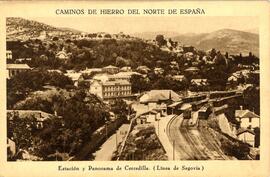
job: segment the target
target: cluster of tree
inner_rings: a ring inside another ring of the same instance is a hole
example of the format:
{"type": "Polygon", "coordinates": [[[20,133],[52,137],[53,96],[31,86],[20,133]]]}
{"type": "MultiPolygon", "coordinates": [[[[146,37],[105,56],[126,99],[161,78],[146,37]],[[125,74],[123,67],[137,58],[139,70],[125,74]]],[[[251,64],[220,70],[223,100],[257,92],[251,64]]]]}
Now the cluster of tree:
{"type": "Polygon", "coordinates": [[[225,153],[225,154],[229,156],[233,156],[240,160],[248,160],[249,152],[250,152],[250,148],[248,144],[239,142],[233,142],[229,140],[225,139],[221,139],[221,147],[225,153]]]}
{"type": "Polygon", "coordinates": [[[260,115],[260,91],[259,87],[253,86],[251,86],[246,89],[245,90],[243,93],[244,102],[244,106],[248,109],[253,111],[258,115],[260,115]]]}
{"type": "Polygon", "coordinates": [[[45,70],[30,70],[32,71],[20,72],[22,73],[16,75],[7,81],[7,88],[8,92],[7,99],[8,108],[12,108],[12,104],[13,105],[18,101],[24,98],[31,92],[44,89],[43,88],[43,86],[48,85],[57,87],[62,88],[71,88],[73,84],[73,81],[68,77],[64,75],[57,72],[49,72],[45,70]]]}
{"type": "Polygon", "coordinates": [[[249,55],[248,56],[244,56],[240,53],[241,54],[232,56],[234,60],[234,63],[239,64],[249,65],[253,65],[255,62],[255,64],[259,64],[259,58],[250,52],[249,51],[249,55]]]}
{"type": "Polygon", "coordinates": [[[146,43],[141,40],[133,40],[127,41],[111,39],[105,40],[99,40],[97,41],[84,39],[81,40],[70,40],[69,42],[57,40],[53,41],[49,41],[43,42],[39,40],[30,40],[23,42],[7,42],[7,49],[12,50],[14,59],[19,58],[32,58],[32,60],[27,63],[32,67],[38,67],[60,69],[83,69],[86,67],[103,67],[111,64],[113,65],[117,65],[121,67],[127,65],[132,66],[130,67],[135,68],[141,65],[145,65],[151,68],[155,67],[154,63],[160,59],[165,67],[173,58],[172,54],[162,51],[158,47],[146,43]],[[67,53],[71,53],[70,57],[67,61],[63,61],[55,57],[56,53],[60,51],[64,47],[67,53]]]}
{"type": "MultiPolygon", "coordinates": [[[[207,54],[203,51],[192,49],[193,56],[189,58],[183,54],[176,54],[163,51],[158,47],[147,43],[139,39],[127,41],[111,39],[103,40],[89,40],[85,39],[79,40],[71,40],[69,39],[65,41],[61,40],[46,42],[42,42],[38,40],[31,40],[24,42],[7,42],[7,48],[12,50],[15,58],[32,57],[32,61],[28,64],[33,67],[39,67],[63,69],[72,69],[79,70],[87,68],[103,67],[109,65],[115,65],[119,67],[130,66],[134,69],[140,66],[144,65],[152,70],[156,67],[160,67],[164,69],[164,77],[152,79],[154,77],[149,76],[150,82],[147,82],[142,79],[139,79],[140,83],[144,83],[139,88],[134,83],[134,92],[147,90],[151,89],[153,85],[159,88],[166,88],[179,86],[179,90],[187,88],[187,84],[182,85],[165,77],[167,75],[184,74],[189,81],[194,78],[203,78],[208,79],[209,85],[207,89],[214,90],[225,90],[228,77],[234,72],[239,70],[238,63],[245,64],[250,64],[257,63],[258,58],[251,54],[247,57],[237,56],[233,56],[232,61],[229,57],[229,54],[222,55],[219,51],[213,49],[207,54]],[[55,58],[55,54],[64,47],[66,52],[70,54],[68,59],[64,61],[55,58]],[[196,66],[200,70],[197,74],[190,75],[184,71],[190,66],[196,66]],[[171,67],[171,61],[175,61],[179,65],[175,68],[171,67]],[[202,59],[206,57],[210,62],[210,64],[202,59]]],[[[157,35],[156,40],[159,45],[160,46],[168,44],[163,35],[157,35]]],[[[172,46],[177,45],[173,41],[169,40],[172,46]]],[[[151,72],[149,75],[153,75],[151,72]]]]}
{"type": "MultiPolygon", "coordinates": [[[[37,131],[34,127],[36,121],[31,118],[20,119],[19,117],[12,118],[12,120],[8,121],[8,133],[11,138],[15,140],[17,147],[23,148],[28,150],[36,156],[41,157],[47,161],[49,156],[57,152],[67,154],[70,156],[74,155],[86,142],[90,141],[91,134],[105,123],[109,118],[109,113],[104,104],[97,99],[94,95],[88,95],[84,90],[78,90],[73,96],[66,98],[61,95],[54,96],[50,104],[52,112],[56,112],[58,117],[48,119],[43,122],[43,129],[37,131]]],[[[114,109],[116,110],[120,110],[116,105],[114,109]]],[[[39,102],[34,103],[39,105],[39,102]]]]}
{"type": "Polygon", "coordinates": [[[187,79],[184,79],[181,81],[174,80],[171,76],[157,75],[153,73],[149,73],[145,79],[143,76],[137,75],[132,75],[131,79],[130,79],[132,91],[134,93],[138,93],[151,90],[154,89],[171,89],[175,91],[180,91],[185,90],[189,87],[189,83],[187,79]]]}

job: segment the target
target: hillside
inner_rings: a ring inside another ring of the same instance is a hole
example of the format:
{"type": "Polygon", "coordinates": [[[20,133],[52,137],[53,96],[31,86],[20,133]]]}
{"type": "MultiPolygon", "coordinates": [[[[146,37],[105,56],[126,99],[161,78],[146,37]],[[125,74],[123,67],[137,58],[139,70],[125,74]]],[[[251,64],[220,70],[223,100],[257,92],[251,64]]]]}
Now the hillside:
{"type": "Polygon", "coordinates": [[[23,40],[31,38],[36,38],[40,36],[43,31],[46,31],[46,34],[49,35],[58,35],[61,33],[78,33],[79,31],[67,28],[58,28],[39,22],[31,20],[27,20],[22,18],[16,17],[9,17],[7,18],[6,19],[6,34],[7,39],[14,39],[14,38],[23,40]]]}
{"type": "Polygon", "coordinates": [[[173,38],[173,40],[175,40],[183,44],[188,45],[192,45],[199,49],[204,50],[208,50],[212,48],[216,48],[217,49],[224,53],[225,51],[229,52],[229,54],[239,54],[240,52],[245,55],[246,53],[247,55],[250,51],[253,53],[257,56],[259,56],[259,35],[257,34],[229,29],[224,29],[216,31],[215,31],[211,33],[200,34],[188,35],[180,35],[173,38]]]}

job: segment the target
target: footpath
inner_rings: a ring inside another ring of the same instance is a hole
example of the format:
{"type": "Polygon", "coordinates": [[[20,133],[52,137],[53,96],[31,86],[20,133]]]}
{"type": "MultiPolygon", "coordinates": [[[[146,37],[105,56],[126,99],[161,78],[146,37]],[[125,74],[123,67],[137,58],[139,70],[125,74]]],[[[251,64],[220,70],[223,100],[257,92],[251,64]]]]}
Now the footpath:
{"type": "Polygon", "coordinates": [[[120,128],[103,143],[99,150],[97,150],[94,154],[93,152],[94,160],[97,161],[110,161],[112,157],[113,153],[116,149],[118,144],[122,142],[123,141],[126,134],[128,130],[129,124],[123,124],[120,128]]]}
{"type": "MultiPolygon", "coordinates": [[[[173,160],[173,146],[169,140],[169,139],[166,132],[167,132],[167,125],[172,118],[177,115],[169,115],[165,117],[162,117],[159,121],[155,121],[154,125],[155,127],[156,133],[158,136],[158,137],[166,152],[167,157],[168,155],[168,160],[173,160]]],[[[177,152],[175,150],[175,156],[177,152]]]]}

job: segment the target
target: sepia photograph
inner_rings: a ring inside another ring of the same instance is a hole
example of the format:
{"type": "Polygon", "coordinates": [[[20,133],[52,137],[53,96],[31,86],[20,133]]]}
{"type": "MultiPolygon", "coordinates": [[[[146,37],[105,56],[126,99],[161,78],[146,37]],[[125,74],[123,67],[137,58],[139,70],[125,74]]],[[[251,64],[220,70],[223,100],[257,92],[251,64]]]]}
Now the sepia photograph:
{"type": "Polygon", "coordinates": [[[99,17],[80,17],[6,17],[6,71],[7,161],[148,161],[241,160],[260,160],[260,68],[259,21],[257,16],[158,16],[143,16],[99,17]]]}

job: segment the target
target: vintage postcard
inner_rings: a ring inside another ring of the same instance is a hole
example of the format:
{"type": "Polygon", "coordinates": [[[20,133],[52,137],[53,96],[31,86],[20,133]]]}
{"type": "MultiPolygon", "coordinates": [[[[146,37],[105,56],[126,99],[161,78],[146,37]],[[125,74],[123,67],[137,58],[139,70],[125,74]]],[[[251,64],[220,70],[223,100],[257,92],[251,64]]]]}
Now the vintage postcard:
{"type": "Polygon", "coordinates": [[[20,2],[1,2],[0,30],[1,76],[1,110],[0,177],[35,176],[106,176],[111,175],[122,176],[225,176],[266,177],[270,176],[269,140],[270,132],[269,110],[270,28],[270,7],[268,1],[239,1],[219,2],[214,1],[196,2],[138,1],[122,2],[118,1],[88,2],[62,1],[20,2]]]}

